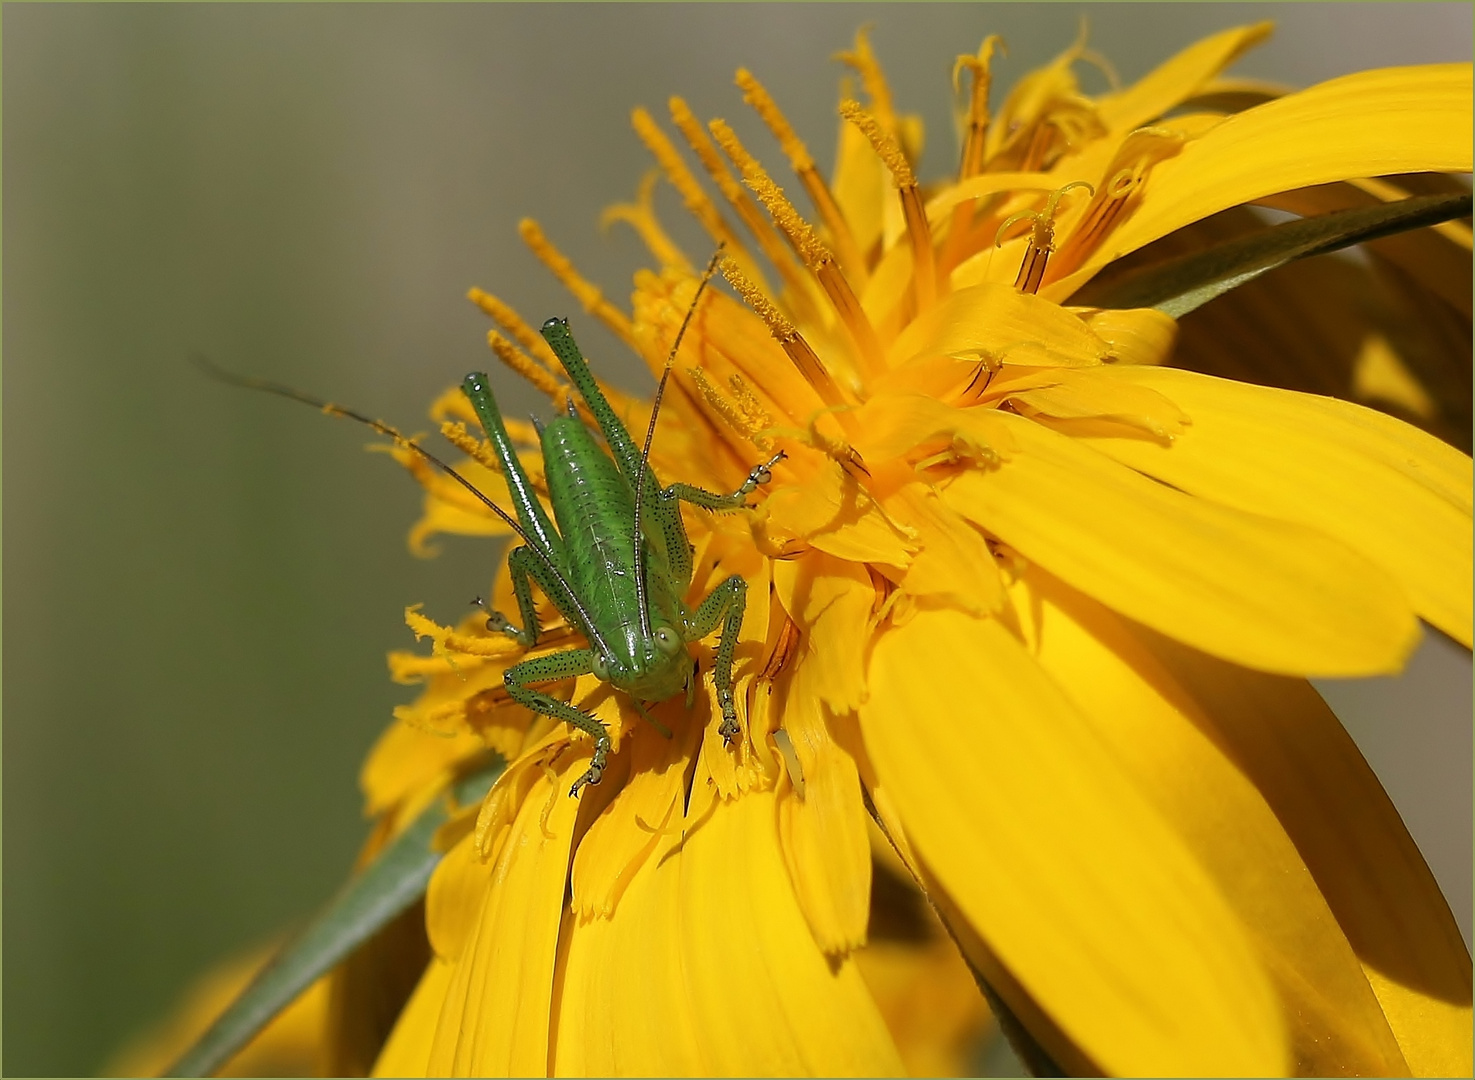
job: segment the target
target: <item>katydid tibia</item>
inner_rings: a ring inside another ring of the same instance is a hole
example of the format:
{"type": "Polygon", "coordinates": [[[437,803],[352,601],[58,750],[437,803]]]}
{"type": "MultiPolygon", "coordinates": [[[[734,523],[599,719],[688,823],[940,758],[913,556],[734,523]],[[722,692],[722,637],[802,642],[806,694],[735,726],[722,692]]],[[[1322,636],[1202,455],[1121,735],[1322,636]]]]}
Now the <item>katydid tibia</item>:
{"type": "Polygon", "coordinates": [[[736,574],[724,580],[693,609],[684,602],[693,580],[693,551],[680,512],[682,502],[713,511],[740,508],[784,456],[781,451],[753,469],[736,491],[723,495],[678,482],[662,489],[649,464],[650,445],[667,378],[687,322],[683,322],[659,385],[644,446],[639,449],[596,382],[564,319],[554,318],[541,331],[599,428],[609,452],[602,449],[570,403],[569,414],[538,426],[552,521],[520,462],[484,372],[469,374],[462,383],[506,478],[514,513],[510,515],[448,464],[381,421],[275,383],[238,376],[198,361],[213,375],[233,384],[274,393],[365,424],[417,453],[453,478],[502,519],[522,542],[508,554],[508,567],[522,625],[516,627],[499,611],[488,615],[486,627],[530,648],[539,640],[540,628],[531,586],[534,582],[589,646],[523,660],[504,671],[509,697],[536,713],[565,721],[588,734],[594,743],[590,765],[569,792],[600,781],[613,745],[603,724],[590,714],[535,687],[590,673],[627,694],[644,716],[644,704],[664,701],[683,690],[691,707],[699,673],[687,646],[722,628],[712,669],[724,740],[730,742],[740,732],[733,690],[734,655],[746,605],[746,582],[736,574]]]}

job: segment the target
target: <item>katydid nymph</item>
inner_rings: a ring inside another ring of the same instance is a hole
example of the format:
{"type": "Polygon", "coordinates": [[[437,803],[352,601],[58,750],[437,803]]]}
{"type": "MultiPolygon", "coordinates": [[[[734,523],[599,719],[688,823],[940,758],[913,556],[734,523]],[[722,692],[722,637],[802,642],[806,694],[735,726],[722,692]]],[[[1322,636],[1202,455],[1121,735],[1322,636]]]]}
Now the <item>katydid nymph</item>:
{"type": "Polygon", "coordinates": [[[608,731],[594,716],[535,687],[591,673],[629,696],[638,711],[684,691],[690,708],[700,672],[687,647],[721,628],[712,673],[722,719],[719,732],[728,744],[740,732],[733,690],[734,655],[746,606],[746,582],[737,574],[725,579],[692,609],[684,601],[693,581],[693,552],[680,511],[681,502],[712,511],[737,509],[770,477],[782,451],[755,467],[732,494],[719,494],[679,482],[662,488],[648,461],[659,409],[674,359],[709,272],[680,327],[659,382],[643,447],[638,447],[598,385],[564,318],[549,319],[540,330],[602,433],[608,452],[601,448],[569,399],[568,414],[536,426],[543,456],[551,520],[518,457],[484,372],[471,373],[461,383],[505,476],[514,514],[508,513],[445,462],[383,422],[279,384],[237,376],[201,362],[213,374],[231,383],[281,395],[365,424],[410,449],[453,478],[502,519],[521,543],[506,556],[521,626],[496,611],[487,616],[486,627],[529,649],[539,641],[540,627],[532,590],[533,582],[588,645],[524,660],[505,669],[505,684],[511,699],[538,714],[565,721],[592,737],[593,751],[587,771],[572,785],[570,796],[601,780],[612,746],[608,731]]]}

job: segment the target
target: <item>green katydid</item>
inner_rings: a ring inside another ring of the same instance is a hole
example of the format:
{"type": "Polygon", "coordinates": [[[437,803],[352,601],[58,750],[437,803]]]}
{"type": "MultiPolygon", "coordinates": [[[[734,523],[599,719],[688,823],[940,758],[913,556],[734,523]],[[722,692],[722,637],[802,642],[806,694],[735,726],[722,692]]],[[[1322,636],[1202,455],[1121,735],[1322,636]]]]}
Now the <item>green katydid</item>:
{"type": "Polygon", "coordinates": [[[549,518],[518,457],[484,373],[471,373],[462,384],[502,468],[516,515],[509,514],[445,462],[383,422],[279,384],[237,376],[201,362],[212,374],[234,384],[274,393],[365,424],[414,451],[462,485],[506,523],[521,542],[506,557],[522,626],[493,611],[486,626],[529,648],[537,643],[540,628],[531,586],[534,581],[572,627],[583,634],[589,645],[524,660],[506,669],[504,681],[511,698],[534,712],[570,723],[590,735],[595,745],[589,766],[569,792],[600,782],[612,745],[604,725],[589,713],[534,687],[592,672],[629,696],[643,715],[643,704],[661,702],[684,690],[689,708],[696,692],[697,664],[686,647],[722,627],[712,672],[723,719],[719,731],[727,743],[740,732],[731,682],[735,650],[746,604],[746,582],[736,574],[719,584],[692,610],[684,601],[692,582],[694,553],[679,510],[682,501],[711,511],[740,508],[784,456],[782,450],[755,468],[734,492],[723,495],[678,482],[662,489],[648,462],[657,416],[674,359],[701,292],[712,275],[709,267],[677,334],[657,388],[644,446],[639,448],[597,384],[564,319],[550,319],[540,329],[601,431],[610,452],[601,449],[569,400],[568,415],[537,425],[554,521],[549,518]]]}

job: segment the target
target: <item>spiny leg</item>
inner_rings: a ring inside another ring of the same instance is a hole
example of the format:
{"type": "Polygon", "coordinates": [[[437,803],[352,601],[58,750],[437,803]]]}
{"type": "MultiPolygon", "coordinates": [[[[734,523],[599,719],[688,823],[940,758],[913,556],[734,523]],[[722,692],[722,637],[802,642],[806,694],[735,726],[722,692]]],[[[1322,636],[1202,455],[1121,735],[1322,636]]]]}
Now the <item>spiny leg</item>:
{"type": "Polygon", "coordinates": [[[722,495],[683,483],[674,483],[664,490],[663,494],[709,510],[735,509],[744,505],[746,497],[754,492],[761,485],[771,481],[773,467],[787,455],[780,450],[767,461],[754,467],[739,488],[730,494],[722,495]]]}
{"type": "Polygon", "coordinates": [[[544,683],[593,673],[594,652],[588,649],[574,649],[525,660],[507,669],[503,677],[511,699],[537,713],[567,722],[590,735],[595,743],[589,768],[570,788],[570,796],[575,796],[585,784],[599,784],[613,746],[604,725],[592,716],[573,706],[535,689],[529,684],[544,683]]]}
{"type": "Polygon", "coordinates": [[[733,575],[714,588],[688,620],[685,637],[687,641],[699,640],[713,631],[721,620],[723,626],[714,662],[714,682],[723,719],[719,732],[727,743],[740,732],[734,700],[732,673],[736,646],[745,611],[747,584],[741,576],[733,575]]]}
{"type": "Polygon", "coordinates": [[[531,588],[531,574],[541,567],[526,547],[520,546],[508,555],[508,567],[522,623],[522,628],[513,625],[501,611],[489,611],[485,627],[491,632],[504,634],[525,648],[529,648],[536,644],[540,633],[540,627],[531,588]]]}

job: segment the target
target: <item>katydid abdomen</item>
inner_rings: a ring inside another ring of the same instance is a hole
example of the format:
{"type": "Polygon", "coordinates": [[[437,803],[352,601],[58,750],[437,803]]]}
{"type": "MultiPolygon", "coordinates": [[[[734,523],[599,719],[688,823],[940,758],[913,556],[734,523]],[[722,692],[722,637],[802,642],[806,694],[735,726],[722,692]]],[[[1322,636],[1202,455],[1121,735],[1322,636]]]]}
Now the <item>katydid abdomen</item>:
{"type": "Polygon", "coordinates": [[[683,690],[692,674],[692,664],[679,644],[685,632],[686,612],[682,599],[686,584],[673,579],[660,533],[646,537],[644,575],[652,637],[642,634],[640,598],[635,579],[634,504],[632,486],[580,420],[562,416],[543,427],[541,442],[550,499],[569,564],[570,582],[604,632],[609,654],[597,658],[596,672],[639,701],[660,702],[683,690]]]}

